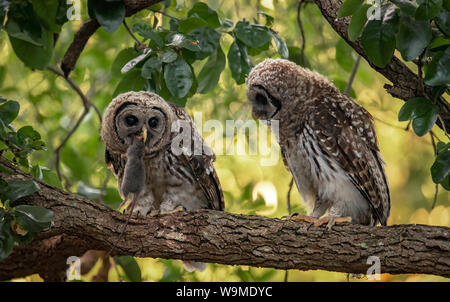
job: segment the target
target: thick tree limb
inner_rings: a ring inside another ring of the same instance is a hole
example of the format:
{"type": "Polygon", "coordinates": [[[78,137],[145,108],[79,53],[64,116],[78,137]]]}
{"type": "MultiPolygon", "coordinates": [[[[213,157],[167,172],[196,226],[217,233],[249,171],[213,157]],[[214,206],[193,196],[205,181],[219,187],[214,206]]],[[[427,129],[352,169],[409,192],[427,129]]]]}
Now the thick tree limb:
{"type": "MultiPolygon", "coordinates": [[[[421,96],[420,93],[419,77],[413,72],[401,61],[395,57],[383,68],[378,67],[371,63],[361,45],[359,39],[352,43],[348,38],[347,29],[350,22],[350,17],[338,18],[337,13],[341,5],[340,0],[313,0],[319,8],[322,14],[334,30],[361,56],[367,61],[372,68],[387,78],[394,85],[385,84],[384,88],[393,96],[405,101],[413,97],[421,96]]],[[[438,120],[437,125],[442,129],[450,130],[450,105],[444,98],[440,98],[435,102],[439,108],[442,121],[438,120]]],[[[432,95],[430,86],[425,85],[424,89],[428,97],[432,95]]]]}
{"type": "MultiPolygon", "coordinates": [[[[369,266],[366,262],[369,256],[378,256],[381,261],[381,272],[394,274],[415,273],[431,274],[450,277],[450,228],[424,225],[400,225],[385,227],[373,227],[354,225],[335,226],[331,231],[324,233],[322,228],[313,227],[307,232],[305,223],[255,216],[249,216],[209,210],[199,210],[145,218],[131,219],[124,237],[118,244],[111,255],[133,255],[139,257],[155,257],[218,263],[232,265],[246,265],[284,269],[310,270],[315,269],[353,273],[366,273],[369,266]]],[[[36,273],[47,276],[49,280],[59,280],[60,272],[66,269],[65,260],[70,256],[80,256],[88,250],[108,250],[120,235],[120,230],[127,217],[100,204],[78,195],[65,192],[40,182],[41,190],[33,195],[22,199],[23,203],[45,206],[55,212],[54,225],[47,231],[39,234],[32,243],[24,247],[17,247],[7,259],[0,261],[0,281],[36,273]]],[[[19,175],[1,175],[5,178],[31,178],[1,158],[0,162],[19,175]]]]}
{"type": "MultiPolygon", "coordinates": [[[[65,54],[63,59],[61,63],[61,68],[63,71],[66,78],[74,68],[79,57],[89,39],[96,31],[101,25],[94,19],[88,19],[75,34],[74,39],[65,54]]],[[[141,10],[161,1],[162,0],[124,0],[126,11],[126,18],[136,13],[141,10]]]]}

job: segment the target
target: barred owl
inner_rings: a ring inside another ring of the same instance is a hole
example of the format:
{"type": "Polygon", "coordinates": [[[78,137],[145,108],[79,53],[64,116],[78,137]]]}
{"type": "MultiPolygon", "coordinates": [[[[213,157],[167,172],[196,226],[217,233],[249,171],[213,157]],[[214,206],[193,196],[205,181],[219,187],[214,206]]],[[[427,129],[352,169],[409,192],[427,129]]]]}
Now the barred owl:
{"type": "Polygon", "coordinates": [[[186,210],[200,209],[204,208],[209,209],[224,210],[224,198],[218,178],[213,165],[215,157],[211,149],[204,144],[191,119],[185,110],[165,101],[158,95],[148,92],[141,91],[124,93],[119,95],[110,103],[105,112],[101,133],[101,137],[106,146],[105,159],[107,165],[117,177],[119,193],[125,201],[131,201],[126,210],[145,215],[160,211],[169,212],[181,207],[186,210]],[[179,144],[173,142],[183,134],[184,142],[181,139],[179,144]],[[179,123],[183,123],[189,127],[173,127],[179,123]],[[186,143],[189,139],[187,146],[181,143],[186,143]]]}
{"type": "Polygon", "coordinates": [[[247,79],[247,95],[252,107],[253,117],[269,122],[279,120],[279,133],[275,134],[280,145],[285,166],[292,174],[301,197],[311,210],[310,216],[299,215],[304,219],[320,225],[327,222],[330,228],[335,222],[344,221],[366,225],[386,224],[390,211],[390,196],[388,183],[384,169],[384,163],[378,146],[371,115],[349,97],[343,94],[323,76],[285,60],[277,59],[267,59],[253,68],[247,79]]]}

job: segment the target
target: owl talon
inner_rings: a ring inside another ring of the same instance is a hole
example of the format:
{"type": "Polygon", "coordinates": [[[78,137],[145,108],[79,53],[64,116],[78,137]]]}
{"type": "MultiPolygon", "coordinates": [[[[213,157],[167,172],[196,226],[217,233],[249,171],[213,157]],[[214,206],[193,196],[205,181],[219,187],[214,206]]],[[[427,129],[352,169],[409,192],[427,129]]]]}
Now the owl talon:
{"type": "Polygon", "coordinates": [[[316,227],[319,227],[325,224],[326,224],[326,228],[323,232],[330,231],[334,225],[339,224],[348,224],[352,222],[351,217],[341,217],[327,216],[317,220],[312,224],[316,227]]]}
{"type": "Polygon", "coordinates": [[[158,216],[160,214],[159,211],[160,210],[153,210],[151,211],[146,215],[151,217],[158,216]]]}
{"type": "Polygon", "coordinates": [[[313,223],[318,219],[313,217],[297,213],[293,213],[292,215],[283,216],[282,219],[286,219],[288,221],[297,221],[304,222],[313,223]]]}
{"type": "Polygon", "coordinates": [[[169,214],[170,214],[183,211],[187,211],[187,210],[184,206],[180,205],[178,206],[172,210],[165,210],[161,209],[158,211],[158,215],[169,214]]]}

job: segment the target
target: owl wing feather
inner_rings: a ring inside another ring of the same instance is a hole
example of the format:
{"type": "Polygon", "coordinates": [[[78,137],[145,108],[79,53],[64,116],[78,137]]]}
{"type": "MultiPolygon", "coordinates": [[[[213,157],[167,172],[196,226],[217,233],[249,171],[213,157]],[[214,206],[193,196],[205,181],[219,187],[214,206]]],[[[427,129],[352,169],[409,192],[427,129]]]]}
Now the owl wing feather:
{"type": "Polygon", "coordinates": [[[179,154],[178,158],[184,166],[188,168],[191,174],[204,193],[205,196],[209,202],[211,210],[212,209],[224,211],[224,198],[217,175],[212,163],[215,160],[206,155],[193,155],[189,156],[184,154],[179,154]]]}
{"type": "Polygon", "coordinates": [[[329,106],[331,101],[325,98],[316,100],[311,108],[307,124],[315,133],[319,145],[324,153],[328,154],[329,158],[333,158],[344,171],[348,173],[348,177],[371,206],[373,215],[382,225],[386,225],[386,221],[389,214],[390,201],[388,184],[384,173],[383,162],[380,155],[370,114],[365,110],[351,100],[346,99],[342,102],[333,102],[334,105],[329,106]]]}
{"type": "Polygon", "coordinates": [[[211,210],[212,209],[224,211],[224,199],[223,194],[218,177],[213,164],[216,158],[211,148],[206,145],[203,139],[197,131],[191,118],[183,108],[180,108],[173,104],[169,103],[169,104],[175,112],[178,117],[183,120],[188,121],[191,128],[193,143],[194,146],[202,146],[201,154],[192,154],[188,155],[185,151],[181,154],[176,156],[183,164],[183,166],[188,168],[191,174],[204,193],[210,205],[211,210]]]}

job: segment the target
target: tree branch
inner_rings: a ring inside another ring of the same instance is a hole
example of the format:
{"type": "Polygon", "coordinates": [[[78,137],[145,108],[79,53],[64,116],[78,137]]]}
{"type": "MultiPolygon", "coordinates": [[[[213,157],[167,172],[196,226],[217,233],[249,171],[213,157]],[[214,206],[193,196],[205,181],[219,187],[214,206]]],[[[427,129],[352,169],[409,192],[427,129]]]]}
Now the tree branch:
{"type": "MultiPolygon", "coordinates": [[[[407,67],[404,63],[394,56],[389,64],[382,68],[378,67],[371,63],[361,45],[358,38],[354,43],[348,39],[347,29],[350,22],[350,17],[338,18],[337,13],[341,5],[340,0],[313,0],[319,8],[322,14],[334,30],[361,56],[367,61],[372,68],[387,78],[394,85],[385,84],[384,87],[392,96],[406,101],[421,94],[419,77],[407,67]]],[[[450,105],[446,100],[441,97],[434,101],[439,108],[442,121],[438,120],[437,124],[442,130],[450,129],[450,105]]],[[[433,100],[431,90],[433,88],[425,84],[424,89],[425,94],[429,96],[430,100],[433,100]]]]}
{"type": "MultiPolygon", "coordinates": [[[[306,223],[280,220],[257,216],[249,216],[210,210],[199,210],[145,218],[131,218],[124,238],[115,247],[112,255],[131,255],[139,257],[167,258],[235,265],[247,265],[280,269],[310,270],[315,269],[352,273],[366,273],[369,265],[365,263],[369,256],[379,256],[381,263],[381,272],[394,274],[417,273],[431,274],[450,277],[450,228],[424,225],[398,225],[386,227],[372,227],[356,225],[335,226],[333,230],[324,233],[323,228],[313,227],[306,231],[306,223]]],[[[80,256],[88,250],[108,250],[120,235],[120,230],[128,217],[101,204],[75,194],[67,193],[39,181],[41,190],[33,195],[21,199],[22,203],[44,206],[55,212],[54,224],[49,230],[38,234],[32,243],[24,247],[16,247],[10,256],[0,262],[0,281],[36,273],[53,277],[66,268],[65,260],[70,256],[80,256]]],[[[16,175],[2,174],[3,179],[32,178],[2,158],[0,164],[16,175]]]]}

